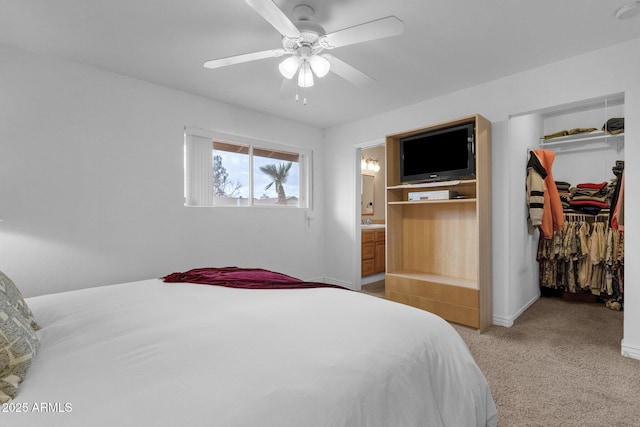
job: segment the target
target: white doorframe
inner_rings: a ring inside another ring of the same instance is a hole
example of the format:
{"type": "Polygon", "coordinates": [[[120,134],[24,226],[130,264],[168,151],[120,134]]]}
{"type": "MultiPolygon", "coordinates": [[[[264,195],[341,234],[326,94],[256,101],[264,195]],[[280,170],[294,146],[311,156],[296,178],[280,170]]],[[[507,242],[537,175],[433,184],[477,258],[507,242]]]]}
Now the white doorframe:
{"type": "MultiPolygon", "coordinates": [[[[355,185],[354,196],[355,210],[354,208],[355,215],[353,223],[354,225],[354,242],[353,255],[354,253],[353,278],[352,282],[358,291],[362,286],[361,263],[361,249],[362,245],[361,240],[361,205],[360,201],[361,187],[361,153],[362,149],[377,147],[385,144],[385,139],[377,139],[355,144],[354,159],[354,179],[355,185]]],[[[386,221],[386,212],[385,214],[385,223],[386,221]]]]}

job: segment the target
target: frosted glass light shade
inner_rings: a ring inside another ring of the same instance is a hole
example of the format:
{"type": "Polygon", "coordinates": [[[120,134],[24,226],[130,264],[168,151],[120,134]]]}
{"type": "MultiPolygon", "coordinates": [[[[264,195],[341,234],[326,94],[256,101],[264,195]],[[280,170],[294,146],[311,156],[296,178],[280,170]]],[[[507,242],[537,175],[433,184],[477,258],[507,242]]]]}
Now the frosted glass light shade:
{"type": "Polygon", "coordinates": [[[329,72],[330,68],[330,62],[325,58],[318,55],[313,55],[308,59],[311,68],[317,77],[321,78],[325,76],[329,72]]]}
{"type": "Polygon", "coordinates": [[[283,76],[287,79],[292,79],[298,70],[299,66],[299,58],[294,55],[289,57],[282,61],[279,65],[279,70],[283,76]]]}
{"type": "Polygon", "coordinates": [[[313,78],[313,74],[310,67],[309,63],[305,60],[300,67],[298,78],[298,86],[306,88],[307,87],[312,87],[314,83],[313,78]]]}

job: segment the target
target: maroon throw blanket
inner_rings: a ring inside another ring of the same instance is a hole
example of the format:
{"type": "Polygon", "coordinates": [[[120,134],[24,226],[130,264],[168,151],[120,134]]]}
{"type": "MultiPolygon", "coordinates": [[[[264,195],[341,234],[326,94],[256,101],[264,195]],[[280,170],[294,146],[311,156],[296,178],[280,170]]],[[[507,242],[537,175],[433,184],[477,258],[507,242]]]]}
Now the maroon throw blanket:
{"type": "Polygon", "coordinates": [[[221,268],[200,268],[194,269],[184,272],[178,272],[172,273],[162,278],[166,282],[170,283],[185,282],[199,284],[215,285],[235,288],[256,289],[285,289],[308,288],[327,287],[347,289],[343,287],[319,282],[306,282],[284,274],[262,269],[256,268],[223,267],[221,268]]]}

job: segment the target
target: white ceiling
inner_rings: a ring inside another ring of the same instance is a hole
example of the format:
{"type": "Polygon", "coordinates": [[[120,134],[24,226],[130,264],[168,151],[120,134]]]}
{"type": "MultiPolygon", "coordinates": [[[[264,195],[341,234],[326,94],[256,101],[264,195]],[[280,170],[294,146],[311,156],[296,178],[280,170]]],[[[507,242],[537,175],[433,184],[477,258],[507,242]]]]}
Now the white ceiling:
{"type": "Polygon", "coordinates": [[[210,98],[325,128],[383,112],[586,52],[640,37],[640,16],[616,21],[615,10],[630,0],[278,0],[274,1],[289,17],[297,4],[304,3],[315,8],[315,19],[328,33],[393,14],[405,23],[402,35],[334,49],[330,53],[372,77],[379,83],[366,89],[356,87],[331,72],[306,93],[308,101],[306,106],[290,97],[284,99],[279,92],[282,80],[277,68],[280,58],[273,58],[211,70],[202,67],[205,60],[282,47],[279,33],[242,0],[0,0],[0,43],[47,55],[58,57],[210,98]]]}

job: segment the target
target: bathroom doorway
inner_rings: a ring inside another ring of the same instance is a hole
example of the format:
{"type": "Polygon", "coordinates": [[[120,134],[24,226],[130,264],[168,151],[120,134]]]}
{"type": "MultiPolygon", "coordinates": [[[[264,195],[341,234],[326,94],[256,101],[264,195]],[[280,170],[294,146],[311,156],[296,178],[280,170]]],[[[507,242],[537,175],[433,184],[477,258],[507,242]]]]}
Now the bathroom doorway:
{"type": "Polygon", "coordinates": [[[357,163],[356,172],[356,192],[358,196],[356,202],[356,246],[355,250],[357,263],[354,276],[359,279],[360,287],[365,291],[375,288],[375,292],[384,294],[384,274],[386,261],[385,248],[386,208],[385,198],[386,192],[386,185],[385,148],[384,141],[375,141],[356,148],[357,163]]]}

